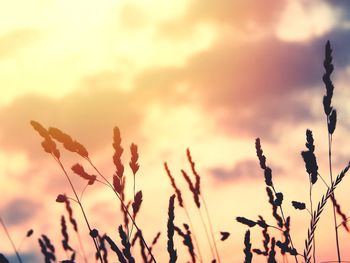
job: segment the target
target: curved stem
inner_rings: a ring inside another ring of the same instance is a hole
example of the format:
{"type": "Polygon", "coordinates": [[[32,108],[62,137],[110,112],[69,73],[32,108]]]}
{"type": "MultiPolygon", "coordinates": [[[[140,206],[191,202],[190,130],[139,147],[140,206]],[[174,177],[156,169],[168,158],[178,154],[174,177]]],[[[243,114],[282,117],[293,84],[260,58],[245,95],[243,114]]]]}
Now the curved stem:
{"type": "Polygon", "coordinates": [[[210,229],[211,235],[213,242],[214,247],[217,257],[219,263],[221,263],[220,256],[218,252],[217,245],[216,247],[216,242],[214,237],[213,228],[211,220],[209,213],[208,208],[206,204],[205,198],[204,198],[203,194],[200,194],[201,198],[203,202],[207,217],[209,223],[209,227],[210,229]]]}
{"type": "MultiPolygon", "coordinates": [[[[133,193],[134,203],[135,201],[135,190],[136,186],[135,175],[133,172],[133,193]]],[[[129,239],[132,234],[134,225],[131,226],[130,234],[128,235],[129,237],[129,239]]],[[[135,221],[135,218],[134,219],[135,221]]]]}
{"type": "Polygon", "coordinates": [[[13,248],[17,258],[20,263],[22,263],[23,262],[20,256],[12,239],[11,236],[10,236],[6,226],[4,222],[0,216],[0,223],[2,226],[4,230],[6,235],[10,242],[13,248]]]}
{"type": "MultiPolygon", "coordinates": [[[[340,250],[339,245],[338,229],[337,224],[336,212],[336,208],[334,203],[332,203],[333,207],[333,212],[334,224],[336,239],[336,244],[338,260],[339,263],[341,262],[340,250]]],[[[332,146],[332,135],[330,134],[328,134],[328,143],[329,149],[328,153],[329,161],[329,170],[331,182],[333,185],[332,167],[332,160],[331,156],[332,146]]],[[[335,195],[333,191],[332,196],[334,199],[335,197],[335,195]]]]}
{"type": "MultiPolygon", "coordinates": [[[[65,169],[61,161],[58,159],[53,155],[52,155],[63,171],[71,187],[82,212],[83,216],[89,231],[89,235],[91,233],[92,229],[87,218],[85,211],[74,187],[72,182],[65,169]]],[[[103,263],[103,261],[97,244],[95,238],[92,237],[97,253],[101,263],[103,263]]]]}
{"type": "MultiPolygon", "coordinates": [[[[311,174],[310,176],[310,183],[309,196],[310,202],[311,216],[312,218],[313,209],[312,194],[312,189],[311,174]]],[[[315,237],[313,240],[313,259],[314,263],[316,263],[316,258],[315,237]]]]}
{"type": "Polygon", "coordinates": [[[207,227],[203,218],[203,216],[200,208],[198,206],[198,209],[200,216],[201,221],[204,228],[205,232],[208,242],[208,243],[210,247],[211,252],[214,259],[216,258],[212,245],[210,239],[209,234],[207,228],[207,227]]]}

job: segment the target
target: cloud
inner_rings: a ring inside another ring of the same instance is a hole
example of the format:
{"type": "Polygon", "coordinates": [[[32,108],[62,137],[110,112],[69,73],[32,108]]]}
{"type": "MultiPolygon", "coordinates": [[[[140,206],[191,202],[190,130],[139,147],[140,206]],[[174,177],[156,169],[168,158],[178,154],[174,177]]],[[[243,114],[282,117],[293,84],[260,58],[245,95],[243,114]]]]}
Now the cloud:
{"type": "Polygon", "coordinates": [[[27,199],[18,198],[12,200],[7,204],[3,207],[1,208],[0,213],[3,217],[8,227],[9,226],[10,226],[22,224],[34,217],[40,208],[40,206],[38,203],[31,201],[27,199]]]}
{"type": "Polygon", "coordinates": [[[271,0],[263,1],[245,0],[247,1],[230,1],[222,0],[213,2],[209,0],[195,0],[189,8],[187,15],[188,20],[207,20],[219,23],[227,23],[225,24],[240,26],[254,23],[254,26],[265,26],[275,21],[287,1],[284,0],[278,1],[271,0]]]}
{"type": "Polygon", "coordinates": [[[116,89],[109,88],[104,89],[93,84],[98,88],[93,89],[88,86],[61,98],[57,99],[36,95],[28,95],[18,98],[11,104],[0,110],[0,120],[2,124],[0,131],[0,144],[3,150],[20,150],[26,152],[31,159],[41,153],[41,139],[32,128],[30,125],[30,120],[36,120],[46,127],[52,126],[57,127],[65,131],[77,140],[86,145],[88,149],[95,151],[99,149],[112,141],[113,127],[119,126],[123,134],[132,134],[135,129],[139,124],[143,105],[138,105],[134,98],[127,92],[122,92],[116,89]]]}
{"type": "MultiPolygon", "coordinates": [[[[260,168],[258,160],[248,159],[237,161],[235,165],[231,168],[216,167],[209,170],[209,172],[213,175],[215,179],[222,182],[233,181],[243,179],[258,179],[263,181],[264,179],[263,171],[260,168]]],[[[274,165],[273,173],[281,173],[282,168],[274,165]]]]}
{"type": "Polygon", "coordinates": [[[256,178],[261,177],[261,171],[258,162],[255,160],[243,160],[238,162],[237,162],[235,166],[234,167],[230,169],[219,167],[214,168],[210,170],[210,172],[217,180],[222,181],[229,181],[242,179],[247,178],[256,178]]]}
{"type": "Polygon", "coordinates": [[[259,41],[254,41],[240,45],[227,41],[222,44],[218,44],[207,50],[193,56],[184,67],[171,67],[150,69],[142,73],[136,81],[139,93],[149,100],[157,99],[166,104],[192,104],[196,106],[201,106],[207,115],[218,119],[223,128],[230,130],[237,134],[250,136],[260,134],[267,135],[272,132],[274,125],[279,122],[292,122],[313,119],[308,105],[298,97],[299,93],[304,92],[305,88],[322,85],[324,42],[319,39],[314,42],[306,44],[296,43],[287,43],[274,38],[269,38],[259,41]]]}
{"type": "Polygon", "coordinates": [[[8,57],[12,55],[19,50],[28,46],[28,44],[34,40],[38,36],[38,32],[32,29],[27,29],[23,28],[25,29],[19,29],[11,31],[1,36],[0,37],[0,58],[8,57]]]}

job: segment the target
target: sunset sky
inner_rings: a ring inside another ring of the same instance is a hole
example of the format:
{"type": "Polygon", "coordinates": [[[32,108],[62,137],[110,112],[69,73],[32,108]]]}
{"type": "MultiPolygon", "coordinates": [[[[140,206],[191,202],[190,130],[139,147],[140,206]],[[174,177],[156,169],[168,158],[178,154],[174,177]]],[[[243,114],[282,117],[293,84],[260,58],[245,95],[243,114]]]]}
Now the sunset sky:
{"type": "MultiPolygon", "coordinates": [[[[335,87],[333,103],[338,112],[338,123],[333,139],[333,167],[335,175],[349,162],[350,98],[350,2],[345,0],[261,0],[184,0],[172,1],[150,0],[102,0],[98,1],[66,0],[1,0],[0,11],[0,190],[1,194],[0,213],[17,245],[29,229],[34,229],[34,235],[23,243],[21,254],[27,263],[44,262],[37,240],[44,233],[50,237],[58,249],[59,260],[66,259],[61,244],[60,215],[65,214],[64,205],[55,202],[56,196],[62,193],[73,194],[57,164],[41,147],[41,139],[29,124],[32,119],[47,127],[58,127],[86,146],[93,161],[111,181],[114,172],[112,139],[114,126],[120,127],[124,151],[123,158],[126,169],[128,199],[132,198],[132,173],[128,166],[131,142],[139,145],[140,169],[137,175],[136,188],[143,191],[144,200],[138,220],[149,243],[158,231],[163,232],[154,252],[159,262],[167,262],[166,231],[168,199],[173,192],[162,163],[167,162],[188,203],[206,262],[211,262],[210,253],[199,218],[186,184],[181,175],[181,168],[190,172],[185,149],[190,148],[202,181],[202,189],[211,214],[222,262],[242,262],[245,227],[234,220],[238,215],[254,219],[261,215],[275,225],[265,190],[264,177],[255,153],[255,138],[260,137],[277,189],[284,193],[284,210],[291,216],[293,241],[301,254],[310,218],[306,211],[295,211],[291,205],[292,199],[308,203],[309,181],[300,152],[305,149],[305,129],[313,130],[320,173],[329,182],[326,116],[323,111],[322,100],[325,90],[322,80],[325,42],[331,40],[335,70],[332,76],[335,87]],[[220,231],[227,231],[232,234],[226,242],[220,242],[220,231]]],[[[117,228],[122,222],[118,201],[110,190],[99,184],[87,188],[83,201],[93,226],[117,239],[117,228]]],[[[331,206],[327,205],[316,234],[317,261],[336,260],[335,238],[331,206]]],[[[350,177],[346,177],[335,194],[344,212],[350,216],[349,188],[350,177]]],[[[94,172],[82,159],[60,148],[63,162],[67,169],[77,162],[84,164],[89,171],[94,172]]],[[[350,261],[349,234],[340,228],[342,258],[350,261]]],[[[0,251],[16,262],[11,246],[0,228],[0,251]]],[[[179,251],[179,263],[189,259],[181,240],[176,238],[175,246],[179,251]]],[[[94,250],[84,224],[80,228],[91,258],[94,250]]],[[[253,248],[262,247],[260,229],[252,229],[253,248]]],[[[315,184],[314,204],[327,189],[321,181],[315,184]]],[[[186,220],[184,212],[177,205],[175,223],[180,225],[186,220]]],[[[72,174],[74,183],[80,192],[85,183],[72,174]]],[[[79,208],[74,206],[75,217],[81,219],[79,208]]],[[[78,248],[77,239],[72,234],[71,243],[78,248]]],[[[264,258],[256,256],[254,262],[264,262],[264,258]]]]}

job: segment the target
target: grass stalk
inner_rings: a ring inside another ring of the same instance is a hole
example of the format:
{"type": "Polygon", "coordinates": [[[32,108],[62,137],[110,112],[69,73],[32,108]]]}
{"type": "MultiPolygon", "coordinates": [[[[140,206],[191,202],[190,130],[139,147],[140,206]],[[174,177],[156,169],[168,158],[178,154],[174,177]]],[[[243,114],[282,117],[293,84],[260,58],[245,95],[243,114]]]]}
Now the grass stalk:
{"type": "Polygon", "coordinates": [[[218,252],[218,251],[215,238],[214,236],[212,222],[209,213],[207,205],[204,197],[202,193],[200,195],[203,202],[203,203],[205,210],[207,218],[208,221],[211,234],[216,255],[219,263],[221,263],[220,256],[218,252]]]}
{"type": "MultiPolygon", "coordinates": [[[[69,183],[76,198],[76,200],[81,210],[85,221],[89,231],[90,234],[92,230],[92,229],[88,220],[84,209],[78,195],[70,178],[61,161],[53,155],[52,156],[56,161],[59,165],[64,173],[69,183]]],[[[96,241],[95,238],[92,237],[96,250],[98,256],[101,263],[103,263],[103,259],[102,258],[96,241]]]]}
{"type": "Polygon", "coordinates": [[[211,241],[207,227],[205,222],[200,208],[198,208],[198,210],[202,224],[205,231],[205,232],[207,239],[210,249],[212,255],[215,260],[216,257],[211,241]]]}
{"type": "MultiPolygon", "coordinates": [[[[333,209],[334,227],[335,231],[336,243],[337,255],[338,259],[338,263],[342,262],[341,261],[341,258],[339,242],[338,230],[337,223],[336,212],[336,208],[334,203],[332,203],[333,209]]],[[[328,134],[328,153],[329,167],[329,171],[331,182],[331,184],[333,184],[332,165],[332,136],[329,132],[328,134]]],[[[335,195],[333,191],[332,194],[333,198],[335,198],[335,195]]]]}
{"type": "Polygon", "coordinates": [[[10,242],[13,249],[19,262],[21,263],[23,262],[15,245],[12,239],[4,222],[0,216],[0,222],[4,230],[7,237],[10,242]]]}

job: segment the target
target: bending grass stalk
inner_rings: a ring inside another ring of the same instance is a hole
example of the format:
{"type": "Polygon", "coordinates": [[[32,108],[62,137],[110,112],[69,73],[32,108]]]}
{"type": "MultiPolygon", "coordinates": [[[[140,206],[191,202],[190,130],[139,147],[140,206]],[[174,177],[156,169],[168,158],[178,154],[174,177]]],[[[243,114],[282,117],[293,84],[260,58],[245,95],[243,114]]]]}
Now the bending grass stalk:
{"type": "MultiPolygon", "coordinates": [[[[90,225],[81,202],[80,201],[80,200],[70,178],[67,173],[61,161],[58,159],[52,154],[52,156],[56,161],[59,165],[63,171],[71,187],[76,198],[76,200],[81,210],[85,221],[89,231],[90,234],[92,230],[92,229],[90,225]]],[[[102,257],[100,253],[100,251],[96,242],[95,238],[92,237],[96,250],[98,256],[101,262],[102,263],[103,263],[102,257]]]]}
{"type": "MultiPolygon", "coordinates": [[[[310,178],[310,189],[309,193],[310,203],[311,216],[312,218],[313,209],[312,194],[312,183],[310,178]]],[[[314,263],[316,263],[316,256],[315,239],[313,239],[313,259],[314,263]]]]}
{"type": "MultiPolygon", "coordinates": [[[[133,172],[133,197],[135,203],[136,188],[136,182],[135,175],[133,172]]],[[[128,238],[129,240],[131,236],[133,231],[134,223],[131,227],[130,234],[128,230],[128,238]]],[[[135,218],[134,219],[135,221],[135,218]]]]}
{"type": "Polygon", "coordinates": [[[220,257],[218,251],[215,238],[213,232],[213,228],[211,220],[207,206],[205,199],[202,193],[200,195],[203,202],[203,203],[205,210],[207,218],[209,225],[210,230],[212,239],[213,241],[214,248],[217,256],[218,262],[221,263],[220,257]]]}
{"type": "Polygon", "coordinates": [[[82,242],[81,237],[79,232],[76,232],[80,248],[81,252],[82,252],[82,256],[83,258],[85,263],[88,263],[87,256],[86,258],[86,253],[82,242]]]}
{"type": "Polygon", "coordinates": [[[198,209],[200,217],[203,227],[205,231],[209,246],[210,246],[210,249],[213,257],[215,260],[216,256],[211,242],[211,240],[209,236],[208,230],[205,222],[200,208],[198,206],[198,209]]]}
{"type": "MultiPolygon", "coordinates": [[[[114,192],[121,203],[124,210],[127,214],[131,220],[133,224],[138,232],[141,232],[140,228],[138,226],[127,208],[121,198],[117,192],[111,184],[102,174],[92,162],[90,158],[87,157],[85,158],[94,169],[103,179],[106,183],[113,191],[114,192]]],[[[142,234],[140,237],[142,241],[150,255],[153,262],[157,263],[156,259],[155,258],[145,240],[142,234]]]]}
{"type": "Polygon", "coordinates": [[[0,222],[4,230],[6,235],[10,242],[13,248],[17,258],[20,263],[24,263],[23,262],[13,241],[4,222],[0,216],[0,222]]]}
{"type": "MultiPolygon", "coordinates": [[[[338,261],[340,263],[341,261],[340,249],[339,244],[339,240],[337,223],[336,212],[336,208],[334,203],[332,203],[333,209],[334,226],[335,230],[336,242],[337,253],[338,261]]],[[[333,185],[332,166],[332,157],[331,153],[332,149],[332,136],[329,132],[328,134],[328,143],[329,149],[328,154],[329,164],[329,168],[331,183],[333,185]]],[[[334,199],[335,197],[334,192],[332,193],[333,197],[334,199]]],[[[328,120],[327,123],[328,125],[328,120]]]]}

